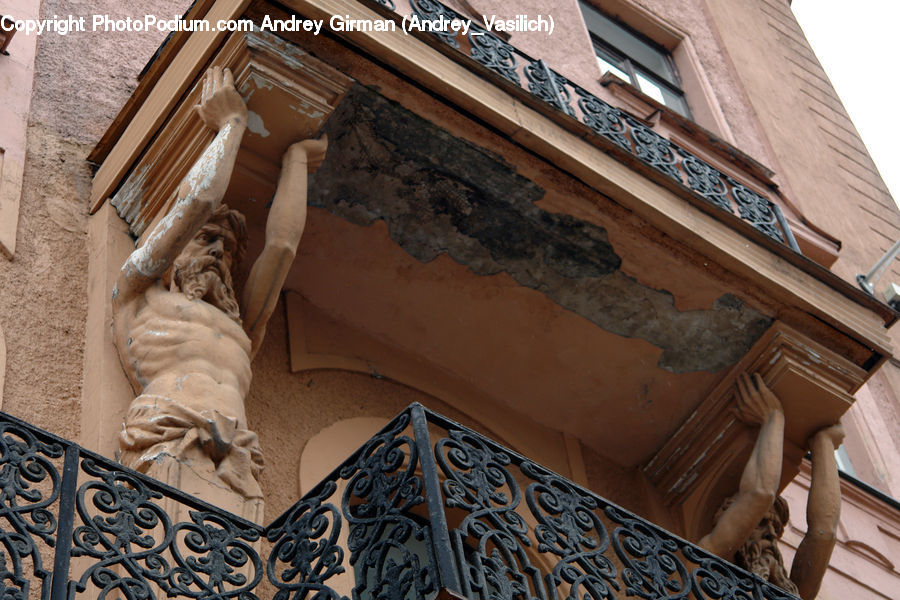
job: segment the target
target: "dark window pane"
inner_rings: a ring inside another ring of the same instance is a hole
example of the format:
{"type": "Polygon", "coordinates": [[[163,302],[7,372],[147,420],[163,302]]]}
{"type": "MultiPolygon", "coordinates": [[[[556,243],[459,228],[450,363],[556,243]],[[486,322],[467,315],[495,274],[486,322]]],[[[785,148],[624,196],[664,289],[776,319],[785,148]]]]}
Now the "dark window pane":
{"type": "Polygon", "coordinates": [[[604,42],[622,53],[655,75],[674,85],[678,85],[678,81],[672,68],[668,53],[649,43],[623,25],[609,18],[585,3],[580,3],[581,8],[587,26],[590,32],[604,42]]]}
{"type": "Polygon", "coordinates": [[[684,97],[682,93],[675,93],[666,88],[662,88],[663,95],[665,99],[665,105],[681,115],[690,118],[690,112],[684,97]]]}
{"type": "Polygon", "coordinates": [[[600,69],[602,73],[611,72],[618,77],[629,83],[633,83],[627,72],[623,60],[613,54],[600,46],[595,44],[595,51],[600,69]]]}

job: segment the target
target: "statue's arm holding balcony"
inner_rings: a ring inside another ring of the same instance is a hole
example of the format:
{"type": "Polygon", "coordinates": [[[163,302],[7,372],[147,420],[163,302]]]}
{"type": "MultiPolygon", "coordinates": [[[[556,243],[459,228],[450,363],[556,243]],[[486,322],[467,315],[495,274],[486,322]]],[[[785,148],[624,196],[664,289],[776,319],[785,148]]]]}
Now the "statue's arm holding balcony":
{"type": "Polygon", "coordinates": [[[210,219],[225,193],[247,122],[248,113],[245,104],[235,90],[231,73],[226,69],[212,68],[205,75],[200,103],[195,109],[206,125],[217,131],[217,135],[180,184],[175,204],[169,212],[155,227],[145,242],[129,256],[121,270],[113,292],[114,307],[123,307],[164,276],[180,253],[192,242],[197,233],[210,219]]]}
{"type": "Polygon", "coordinates": [[[834,453],[843,439],[843,430],[839,424],[823,428],[813,435],[809,443],[812,454],[812,480],[807,506],[807,532],[798,548],[789,578],[777,544],[788,519],[787,501],[776,496],[782,465],[784,426],[783,408],[777,396],[768,389],[758,374],[752,380],[745,374],[738,379],[738,398],[737,415],[746,423],[761,426],[755,445],[742,475],[738,492],[725,501],[712,531],[700,540],[699,545],[723,558],[730,560],[806,600],[813,600],[817,595],[835,543],[840,510],[840,487],[834,453]]]}
{"type": "Polygon", "coordinates": [[[843,427],[839,424],[821,430],[812,436],[809,445],[811,453],[812,469],[810,491],[807,503],[807,531],[795,555],[792,565],[790,578],[797,586],[800,597],[806,600],[812,600],[817,594],[828,565],[836,540],[837,528],[839,523],[841,502],[839,477],[834,453],[840,446],[844,437],[843,427]]]}
{"type": "Polygon", "coordinates": [[[777,396],[768,389],[758,374],[752,379],[743,373],[737,381],[738,393],[737,416],[747,424],[760,426],[760,431],[750,457],[744,469],[737,492],[732,498],[730,504],[719,517],[712,531],[698,542],[700,546],[721,557],[731,560],[735,553],[750,536],[754,529],[773,504],[781,473],[784,432],[784,415],[782,406],[777,396]]]}
{"type": "Polygon", "coordinates": [[[294,259],[299,242],[305,227],[307,204],[308,173],[312,173],[322,164],[327,148],[327,137],[316,140],[304,140],[289,147],[282,160],[282,169],[276,192],[266,225],[264,249],[253,266],[247,280],[243,294],[241,316],[245,330],[250,338],[252,345],[251,357],[255,354],[265,334],[266,325],[275,307],[280,291],[294,259]]]}

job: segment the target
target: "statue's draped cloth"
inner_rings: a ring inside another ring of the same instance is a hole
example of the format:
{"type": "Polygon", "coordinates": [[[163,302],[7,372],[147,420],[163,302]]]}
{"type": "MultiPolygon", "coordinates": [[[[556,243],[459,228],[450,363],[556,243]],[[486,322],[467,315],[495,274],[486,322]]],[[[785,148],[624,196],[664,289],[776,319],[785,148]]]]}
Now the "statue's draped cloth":
{"type": "Polygon", "coordinates": [[[217,477],[234,491],[248,499],[263,497],[258,481],[263,465],[263,457],[256,433],[240,427],[236,419],[224,416],[214,409],[198,411],[163,396],[142,394],[133,401],[126,416],[124,426],[120,436],[121,462],[131,468],[153,476],[154,466],[173,459],[184,465],[201,470],[201,465],[211,462],[217,477]]]}

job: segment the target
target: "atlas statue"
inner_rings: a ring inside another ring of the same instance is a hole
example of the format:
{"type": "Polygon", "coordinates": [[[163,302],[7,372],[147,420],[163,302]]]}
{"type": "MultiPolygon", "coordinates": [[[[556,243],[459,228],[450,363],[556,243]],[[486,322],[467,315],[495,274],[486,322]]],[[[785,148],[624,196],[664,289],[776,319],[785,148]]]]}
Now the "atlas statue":
{"type": "Polygon", "coordinates": [[[251,381],[251,361],[258,351],[306,224],[307,178],[323,161],[328,140],[306,140],[291,145],[283,156],[281,173],[266,225],[264,249],[251,267],[238,302],[234,282],[236,270],[246,247],[245,217],[222,203],[248,121],[248,111],[228,69],[213,67],[205,75],[197,115],[217,134],[180,184],[174,205],[123,264],[113,291],[114,336],[119,355],[136,395],[127,412],[120,438],[120,461],[129,466],[246,517],[261,521],[263,502],[258,478],[264,463],[256,434],[249,430],[244,403],[251,381]]]}
{"type": "Polygon", "coordinates": [[[812,475],[806,513],[807,531],[797,550],[789,575],[777,545],[789,518],[787,502],[776,493],[781,476],[785,420],[782,404],[757,373],[752,379],[744,373],[738,381],[737,416],[746,423],[760,428],[752,453],[743,471],[737,493],[727,499],[719,510],[712,531],[699,541],[700,546],[760,576],[764,579],[806,600],[813,600],[818,593],[835,543],[841,503],[839,480],[834,452],[842,442],[844,435],[841,425],[837,424],[820,429],[809,440],[812,462],[812,475]]]}

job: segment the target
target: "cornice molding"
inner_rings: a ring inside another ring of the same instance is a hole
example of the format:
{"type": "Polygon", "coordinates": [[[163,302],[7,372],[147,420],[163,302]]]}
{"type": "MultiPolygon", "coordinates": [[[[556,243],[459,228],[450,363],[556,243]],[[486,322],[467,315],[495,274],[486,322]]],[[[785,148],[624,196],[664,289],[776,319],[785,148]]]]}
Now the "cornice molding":
{"type": "MultiPolygon", "coordinates": [[[[291,143],[316,135],[349,87],[351,79],[270,33],[232,33],[212,58],[210,64],[230,68],[235,78],[235,85],[247,102],[250,119],[248,130],[243,139],[237,168],[266,187],[274,187],[280,168],[281,156],[291,143]]],[[[193,108],[199,101],[200,89],[196,81],[117,192],[110,200],[120,216],[128,223],[132,234],[140,238],[146,234],[155,220],[164,215],[175,198],[179,184],[215,134],[195,114],[193,108]]]]}
{"type": "Polygon", "coordinates": [[[776,322],[721,382],[643,469],[645,475],[659,489],[668,505],[682,508],[688,521],[688,530],[697,532],[723,499],[735,491],[742,471],[755,439],[756,431],[740,422],[733,413],[737,395],[736,381],[741,373],[759,373],[765,382],[781,399],[786,416],[785,443],[781,489],[799,472],[807,440],[815,431],[838,421],[854,402],[852,395],[865,381],[867,373],[851,362],[782,323],[776,322]]]}

